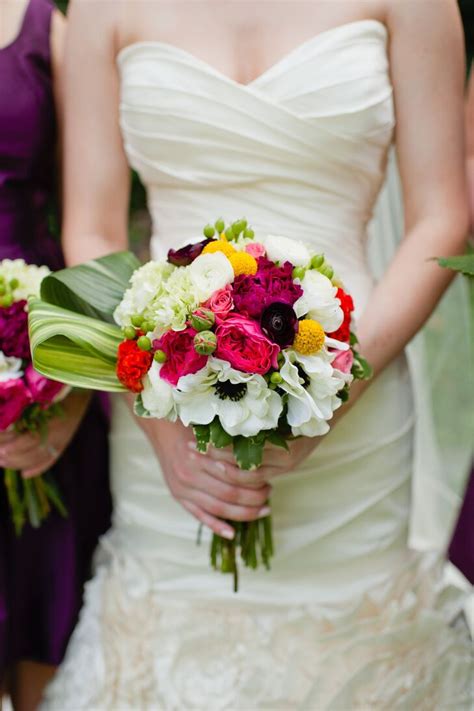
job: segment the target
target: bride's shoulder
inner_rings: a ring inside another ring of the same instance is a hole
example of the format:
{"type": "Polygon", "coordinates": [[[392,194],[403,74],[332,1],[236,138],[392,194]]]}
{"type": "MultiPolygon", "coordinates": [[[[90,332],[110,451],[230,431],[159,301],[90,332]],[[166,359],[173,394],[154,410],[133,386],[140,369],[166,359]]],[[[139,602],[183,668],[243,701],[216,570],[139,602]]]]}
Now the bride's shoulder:
{"type": "Polygon", "coordinates": [[[387,26],[392,33],[409,38],[415,36],[419,39],[423,38],[435,40],[443,35],[448,39],[452,36],[462,34],[462,28],[457,0],[430,0],[430,2],[398,2],[398,0],[385,0],[385,10],[387,26]]]}

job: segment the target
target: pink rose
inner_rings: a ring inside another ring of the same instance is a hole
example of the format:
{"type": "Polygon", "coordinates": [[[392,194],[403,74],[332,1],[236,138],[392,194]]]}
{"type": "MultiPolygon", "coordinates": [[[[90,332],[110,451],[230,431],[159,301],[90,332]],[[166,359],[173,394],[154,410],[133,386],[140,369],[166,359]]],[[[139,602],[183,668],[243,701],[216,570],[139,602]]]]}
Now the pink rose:
{"type": "Polygon", "coordinates": [[[349,350],[344,350],[332,351],[337,355],[332,362],[333,368],[347,374],[351,372],[353,361],[354,360],[352,350],[348,349],[349,350]]]}
{"type": "Polygon", "coordinates": [[[31,364],[27,368],[25,374],[26,382],[34,402],[44,405],[50,405],[65,386],[61,383],[48,379],[36,371],[31,364]]]}
{"type": "Polygon", "coordinates": [[[31,404],[31,396],[29,391],[22,379],[14,379],[0,382],[0,431],[6,430],[19,419],[27,406],[31,404]]]}
{"type": "Polygon", "coordinates": [[[162,350],[166,355],[167,359],[160,369],[160,377],[175,387],[179,379],[182,376],[195,373],[203,368],[207,361],[207,356],[198,354],[194,347],[194,337],[197,332],[194,328],[188,327],[181,331],[176,331],[170,330],[161,337],[153,342],[154,348],[162,350]]]}
{"type": "Polygon", "coordinates": [[[245,251],[255,258],[258,259],[258,258],[266,256],[266,250],[264,245],[260,243],[256,242],[251,242],[245,246],[245,251]]]}
{"type": "Polygon", "coordinates": [[[219,324],[216,330],[217,342],[217,348],[215,352],[215,356],[227,361],[235,368],[244,372],[264,374],[272,368],[278,368],[277,356],[280,350],[278,346],[267,338],[263,333],[260,327],[255,321],[239,315],[232,314],[219,324]]]}
{"type": "Polygon", "coordinates": [[[226,318],[234,307],[233,298],[233,291],[231,285],[226,285],[225,287],[216,291],[203,305],[204,306],[209,309],[215,314],[216,320],[218,322],[226,318]]]}

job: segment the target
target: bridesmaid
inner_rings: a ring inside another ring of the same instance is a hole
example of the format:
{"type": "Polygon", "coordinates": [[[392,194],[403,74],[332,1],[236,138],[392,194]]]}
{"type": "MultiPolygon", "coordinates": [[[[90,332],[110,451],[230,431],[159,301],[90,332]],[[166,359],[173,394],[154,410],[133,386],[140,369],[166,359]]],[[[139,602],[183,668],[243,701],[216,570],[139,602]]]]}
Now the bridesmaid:
{"type": "MultiPolygon", "coordinates": [[[[111,505],[108,487],[107,418],[99,402],[85,393],[73,392],[65,401],[65,417],[53,422],[45,445],[29,435],[0,434],[0,695],[7,690],[17,711],[32,711],[37,707],[43,688],[61,661],[80,608],[82,587],[89,574],[91,557],[98,538],[108,527],[111,505]],[[69,511],[67,520],[53,513],[38,531],[28,528],[16,539],[10,523],[1,467],[19,468],[29,477],[52,468],[69,511]]],[[[54,159],[58,136],[56,113],[59,101],[59,60],[65,22],[50,0],[0,0],[0,194],[0,258],[20,258],[56,269],[63,265],[60,248],[48,231],[47,217],[55,183],[54,159]]]]}

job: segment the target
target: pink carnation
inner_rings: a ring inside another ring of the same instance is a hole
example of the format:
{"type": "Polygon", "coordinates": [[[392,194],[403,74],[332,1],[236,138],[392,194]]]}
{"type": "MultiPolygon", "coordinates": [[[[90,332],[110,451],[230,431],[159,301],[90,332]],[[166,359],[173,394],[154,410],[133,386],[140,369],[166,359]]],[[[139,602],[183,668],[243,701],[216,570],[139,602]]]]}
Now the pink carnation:
{"type": "Polygon", "coordinates": [[[203,368],[207,361],[207,356],[198,354],[194,348],[194,337],[197,331],[191,327],[188,327],[181,331],[175,331],[171,330],[167,332],[159,339],[155,340],[153,344],[154,348],[162,350],[166,354],[167,359],[160,370],[160,377],[175,387],[179,379],[182,376],[195,373],[203,368]]]}
{"type": "Polygon", "coordinates": [[[240,275],[235,278],[233,286],[235,307],[237,311],[249,317],[259,319],[262,313],[271,303],[278,302],[293,305],[303,293],[302,287],[294,282],[292,276],[293,266],[290,262],[286,262],[280,267],[264,257],[260,257],[258,261],[258,272],[254,275],[240,275]]]}
{"type": "Polygon", "coordinates": [[[61,383],[48,379],[36,371],[31,364],[27,368],[25,374],[26,382],[31,395],[34,402],[44,405],[50,405],[65,386],[61,383]]]}
{"type": "Polygon", "coordinates": [[[257,259],[266,256],[266,250],[264,245],[258,242],[249,242],[245,247],[245,251],[252,256],[257,259]]]}
{"type": "Polygon", "coordinates": [[[6,430],[12,425],[19,420],[27,406],[31,404],[31,395],[23,380],[19,378],[0,382],[0,431],[6,430]]]}
{"type": "Polygon", "coordinates": [[[352,367],[354,358],[352,351],[350,349],[346,350],[333,351],[336,355],[332,363],[333,368],[347,374],[351,372],[352,367]]]}
{"type": "Polygon", "coordinates": [[[216,330],[217,342],[215,356],[229,362],[236,369],[244,372],[264,374],[272,368],[278,368],[277,358],[280,348],[266,337],[257,323],[250,319],[236,314],[232,314],[219,324],[216,330]]]}
{"type": "Polygon", "coordinates": [[[232,297],[233,291],[231,285],[226,285],[225,287],[216,291],[203,305],[214,313],[217,322],[226,318],[234,307],[233,296],[232,297]]]}

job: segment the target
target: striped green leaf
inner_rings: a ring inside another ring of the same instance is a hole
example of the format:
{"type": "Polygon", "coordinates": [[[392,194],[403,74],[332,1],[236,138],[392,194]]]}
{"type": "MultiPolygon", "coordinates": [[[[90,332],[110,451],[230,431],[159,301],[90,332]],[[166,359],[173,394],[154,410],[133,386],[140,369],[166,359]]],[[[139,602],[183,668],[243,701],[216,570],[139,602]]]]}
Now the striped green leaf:
{"type": "Polygon", "coordinates": [[[438,263],[443,267],[452,269],[461,272],[467,276],[474,276],[474,253],[446,258],[439,258],[438,263]]]}

